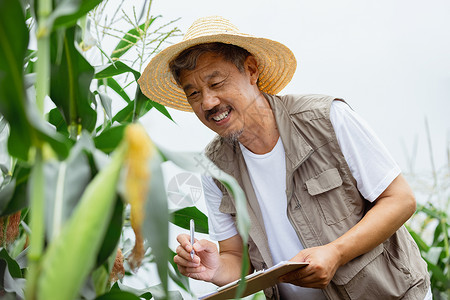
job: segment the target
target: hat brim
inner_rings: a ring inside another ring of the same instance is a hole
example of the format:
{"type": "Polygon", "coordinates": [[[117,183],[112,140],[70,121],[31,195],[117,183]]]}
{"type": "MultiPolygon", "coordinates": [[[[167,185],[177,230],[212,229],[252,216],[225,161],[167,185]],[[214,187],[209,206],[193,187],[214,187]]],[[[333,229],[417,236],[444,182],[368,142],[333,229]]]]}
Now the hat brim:
{"type": "Polygon", "coordinates": [[[175,58],[184,50],[199,44],[218,42],[235,45],[243,48],[250,52],[257,60],[259,71],[259,87],[261,91],[270,94],[277,94],[289,83],[293,76],[297,65],[296,59],[291,50],[281,43],[268,39],[255,37],[243,34],[215,34],[213,35],[206,35],[181,42],[168,47],[156,55],[150,62],[145,69],[138,82],[143,93],[150,99],[168,107],[184,111],[193,111],[190,106],[182,89],[178,86],[171,73],[169,67],[169,62],[175,58]]]}

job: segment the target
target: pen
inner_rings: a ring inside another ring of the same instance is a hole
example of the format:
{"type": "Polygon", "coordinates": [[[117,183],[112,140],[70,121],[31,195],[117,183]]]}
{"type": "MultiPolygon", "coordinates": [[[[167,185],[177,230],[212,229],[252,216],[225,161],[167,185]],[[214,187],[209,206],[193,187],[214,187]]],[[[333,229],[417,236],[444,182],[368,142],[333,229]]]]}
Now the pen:
{"type": "Polygon", "coordinates": [[[190,239],[192,247],[192,249],[190,253],[191,257],[192,260],[194,257],[195,252],[194,251],[193,246],[194,242],[194,238],[195,224],[193,219],[191,219],[190,222],[190,239]]]}

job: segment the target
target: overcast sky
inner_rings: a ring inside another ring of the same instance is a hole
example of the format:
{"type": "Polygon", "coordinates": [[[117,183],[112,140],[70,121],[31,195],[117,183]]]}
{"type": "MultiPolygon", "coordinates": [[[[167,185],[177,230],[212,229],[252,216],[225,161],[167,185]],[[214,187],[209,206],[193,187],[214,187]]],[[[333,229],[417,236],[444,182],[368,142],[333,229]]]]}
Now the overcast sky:
{"type": "MultiPolygon", "coordinates": [[[[417,148],[416,171],[428,170],[429,156],[425,130],[425,117],[428,118],[434,149],[434,157],[439,167],[447,163],[446,148],[450,133],[450,0],[412,1],[359,1],[355,0],[337,1],[333,0],[309,1],[266,0],[250,1],[235,0],[223,1],[200,0],[180,1],[155,0],[152,4],[152,15],[161,14],[166,21],[182,17],[176,24],[184,33],[198,16],[220,15],[232,21],[241,31],[257,36],[269,38],[283,43],[293,51],[298,61],[298,67],[292,82],[280,93],[314,93],[327,94],[343,98],[361,115],[365,118],[389,149],[404,171],[408,171],[405,147],[412,155],[416,138],[418,144],[417,148]]],[[[155,141],[171,149],[201,151],[214,134],[197,120],[194,114],[170,110],[178,125],[173,124],[153,111],[143,121],[155,141]]]]}

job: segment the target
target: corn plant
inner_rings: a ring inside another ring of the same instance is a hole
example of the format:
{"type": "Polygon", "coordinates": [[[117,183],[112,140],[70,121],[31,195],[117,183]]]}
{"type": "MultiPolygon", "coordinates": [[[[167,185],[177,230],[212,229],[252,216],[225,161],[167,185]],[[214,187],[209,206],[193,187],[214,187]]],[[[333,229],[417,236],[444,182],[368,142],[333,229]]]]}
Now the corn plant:
{"type": "Polygon", "coordinates": [[[432,290],[435,299],[449,299],[450,295],[450,256],[449,245],[450,241],[449,234],[450,225],[448,219],[448,215],[442,210],[430,204],[420,205],[419,204],[416,215],[413,219],[422,219],[421,228],[415,230],[410,227],[407,227],[418,245],[422,255],[427,263],[431,278],[432,290]]]}
{"type": "MultiPolygon", "coordinates": [[[[145,60],[180,31],[170,28],[172,21],[155,28],[157,18],[150,15],[150,1],[142,11],[127,19],[132,28],[127,31],[113,29],[114,22],[102,22],[99,13],[109,3],[98,0],[0,0],[0,108],[0,275],[0,297],[16,299],[169,299],[181,299],[179,291],[168,292],[169,277],[182,289],[189,291],[188,282],[173,265],[173,253],[168,247],[168,221],[185,228],[187,219],[196,218],[198,231],[207,232],[207,218],[194,207],[169,212],[160,165],[168,158],[192,171],[206,172],[224,182],[236,199],[239,207],[238,228],[245,242],[249,225],[243,193],[234,179],[216,169],[205,170],[198,163],[211,164],[204,156],[193,154],[178,155],[161,149],[152,144],[138,120],[154,108],[171,119],[169,112],[162,106],[144,96],[136,83],[145,60]],[[161,284],[138,290],[125,286],[121,281],[124,259],[134,270],[146,262],[155,262],[161,284]],[[90,35],[92,23],[96,25],[97,38],[107,29],[118,37],[116,46],[109,55],[90,35]],[[125,227],[131,227],[136,235],[129,251],[120,241],[125,227]],[[101,64],[96,64],[89,59],[87,49],[97,49],[101,54],[101,64]],[[131,49],[138,49],[137,59],[125,58],[131,49]],[[112,107],[118,100],[121,107],[114,115],[112,107]],[[38,49],[31,49],[34,40],[38,49]]],[[[243,271],[248,262],[244,260],[243,271]]]]}
{"type": "Polygon", "coordinates": [[[419,203],[415,214],[408,223],[407,227],[412,236],[415,240],[423,257],[427,264],[431,279],[431,285],[434,299],[441,300],[450,300],[450,223],[449,219],[450,209],[450,145],[447,146],[448,160],[447,165],[436,169],[432,153],[432,143],[430,137],[428,123],[426,119],[425,125],[427,136],[427,141],[430,152],[430,164],[431,172],[425,173],[425,172],[420,175],[413,171],[414,159],[414,155],[408,156],[409,162],[409,167],[408,178],[412,184],[414,190],[419,203]]]}

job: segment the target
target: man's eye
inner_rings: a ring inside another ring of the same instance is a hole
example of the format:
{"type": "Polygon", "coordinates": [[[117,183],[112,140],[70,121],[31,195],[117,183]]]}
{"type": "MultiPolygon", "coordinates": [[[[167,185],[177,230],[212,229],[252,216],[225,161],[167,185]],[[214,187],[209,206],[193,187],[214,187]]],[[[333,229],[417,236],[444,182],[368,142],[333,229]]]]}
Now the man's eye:
{"type": "Polygon", "coordinates": [[[199,92],[195,91],[191,93],[187,96],[190,98],[198,94],[198,93],[199,92]]]}
{"type": "Polygon", "coordinates": [[[219,82],[214,83],[210,86],[213,87],[219,87],[223,85],[224,81],[221,81],[219,82]]]}

